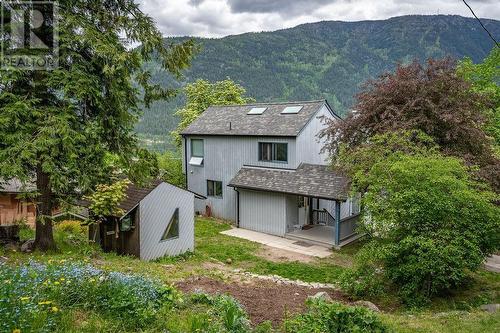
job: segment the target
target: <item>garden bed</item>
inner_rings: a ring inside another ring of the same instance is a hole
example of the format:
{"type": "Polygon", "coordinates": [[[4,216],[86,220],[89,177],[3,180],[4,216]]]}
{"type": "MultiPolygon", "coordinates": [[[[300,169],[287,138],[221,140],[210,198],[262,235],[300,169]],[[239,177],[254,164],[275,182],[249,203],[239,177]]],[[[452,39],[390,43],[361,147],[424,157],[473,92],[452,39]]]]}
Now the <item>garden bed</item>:
{"type": "Polygon", "coordinates": [[[192,277],[176,284],[176,287],[184,292],[190,293],[201,291],[211,294],[229,294],[240,302],[245,309],[253,325],[256,325],[265,321],[270,321],[275,327],[279,326],[285,317],[294,314],[303,312],[306,307],[305,301],[310,296],[322,291],[328,293],[332,299],[342,302],[349,302],[348,298],[339,291],[331,289],[315,288],[311,288],[294,285],[289,285],[279,284],[270,281],[254,280],[250,280],[238,281],[234,280],[227,282],[206,277],[192,277]]]}

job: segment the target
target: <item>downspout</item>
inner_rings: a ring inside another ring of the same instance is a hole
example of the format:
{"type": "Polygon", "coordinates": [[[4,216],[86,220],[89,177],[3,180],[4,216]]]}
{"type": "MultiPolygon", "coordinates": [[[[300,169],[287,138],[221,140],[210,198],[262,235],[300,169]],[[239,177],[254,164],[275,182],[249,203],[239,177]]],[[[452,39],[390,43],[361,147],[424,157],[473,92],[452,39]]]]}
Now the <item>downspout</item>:
{"type": "Polygon", "coordinates": [[[185,183],[186,189],[189,189],[188,184],[188,171],[187,154],[187,140],[186,136],[182,135],[182,136],[184,140],[184,157],[185,175],[185,183]]]}
{"type": "Polygon", "coordinates": [[[339,246],[340,242],[340,223],[341,203],[339,200],[335,200],[335,225],[336,223],[335,232],[335,240],[334,244],[337,246],[339,246]]]}
{"type": "Polygon", "coordinates": [[[240,226],[240,192],[236,189],[238,188],[233,188],[236,192],[237,193],[236,208],[236,227],[239,228],[240,226]]]}

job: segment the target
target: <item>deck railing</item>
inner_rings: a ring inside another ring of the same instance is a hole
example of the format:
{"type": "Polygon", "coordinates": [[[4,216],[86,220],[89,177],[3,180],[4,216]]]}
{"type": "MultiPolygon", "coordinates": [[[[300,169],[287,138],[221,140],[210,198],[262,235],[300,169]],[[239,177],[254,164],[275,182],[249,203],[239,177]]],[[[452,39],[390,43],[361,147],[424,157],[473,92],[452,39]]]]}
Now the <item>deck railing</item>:
{"type": "Polygon", "coordinates": [[[315,225],[325,225],[335,227],[335,218],[325,209],[321,210],[315,209],[313,209],[312,214],[312,224],[315,225]]]}
{"type": "Polygon", "coordinates": [[[340,241],[342,241],[346,239],[355,235],[356,234],[356,230],[358,223],[360,214],[356,214],[345,218],[340,220],[340,241]]]}

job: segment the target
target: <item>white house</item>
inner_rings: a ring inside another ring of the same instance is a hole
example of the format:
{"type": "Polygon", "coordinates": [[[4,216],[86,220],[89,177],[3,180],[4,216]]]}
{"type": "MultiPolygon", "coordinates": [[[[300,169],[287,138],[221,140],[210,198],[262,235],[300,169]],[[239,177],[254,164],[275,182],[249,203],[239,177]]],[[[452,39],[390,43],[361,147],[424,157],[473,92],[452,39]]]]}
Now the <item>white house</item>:
{"type": "Polygon", "coordinates": [[[326,126],[322,118],[340,120],[325,100],[316,101],[258,104],[210,107],[196,120],[181,133],[183,137],[183,167],[186,174],[187,189],[205,195],[206,199],[196,200],[195,211],[232,221],[240,227],[285,237],[305,239],[337,246],[352,237],[359,210],[356,200],[351,200],[348,194],[349,180],[328,168],[328,157],[322,150],[323,144],[317,134],[326,126]]]}

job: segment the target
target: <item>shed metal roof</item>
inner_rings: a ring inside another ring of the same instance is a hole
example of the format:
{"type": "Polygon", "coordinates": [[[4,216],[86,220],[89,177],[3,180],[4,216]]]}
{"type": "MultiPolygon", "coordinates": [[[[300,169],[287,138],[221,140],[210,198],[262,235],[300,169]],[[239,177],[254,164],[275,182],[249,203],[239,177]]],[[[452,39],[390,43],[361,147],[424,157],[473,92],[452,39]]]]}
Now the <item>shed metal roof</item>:
{"type": "Polygon", "coordinates": [[[316,165],[303,163],[295,170],[274,169],[251,167],[245,167],[241,168],[235,177],[227,185],[231,187],[265,191],[292,194],[334,200],[339,200],[344,201],[348,199],[350,182],[348,178],[324,165],[316,165]]]}
{"type": "Polygon", "coordinates": [[[7,180],[0,179],[0,192],[7,193],[17,193],[30,192],[35,190],[36,188],[34,182],[30,182],[23,184],[20,180],[16,178],[11,178],[13,179],[7,180]]]}
{"type": "Polygon", "coordinates": [[[319,100],[315,101],[294,102],[280,103],[260,103],[244,105],[218,106],[211,106],[205,110],[202,114],[181,133],[183,135],[217,135],[240,136],[280,136],[293,137],[297,136],[304,127],[323,105],[327,104],[326,100],[319,100]],[[301,110],[297,113],[289,114],[281,114],[284,109],[293,106],[303,106],[301,110]],[[250,110],[257,107],[261,108],[265,107],[267,109],[261,114],[248,114],[250,110]]]}

